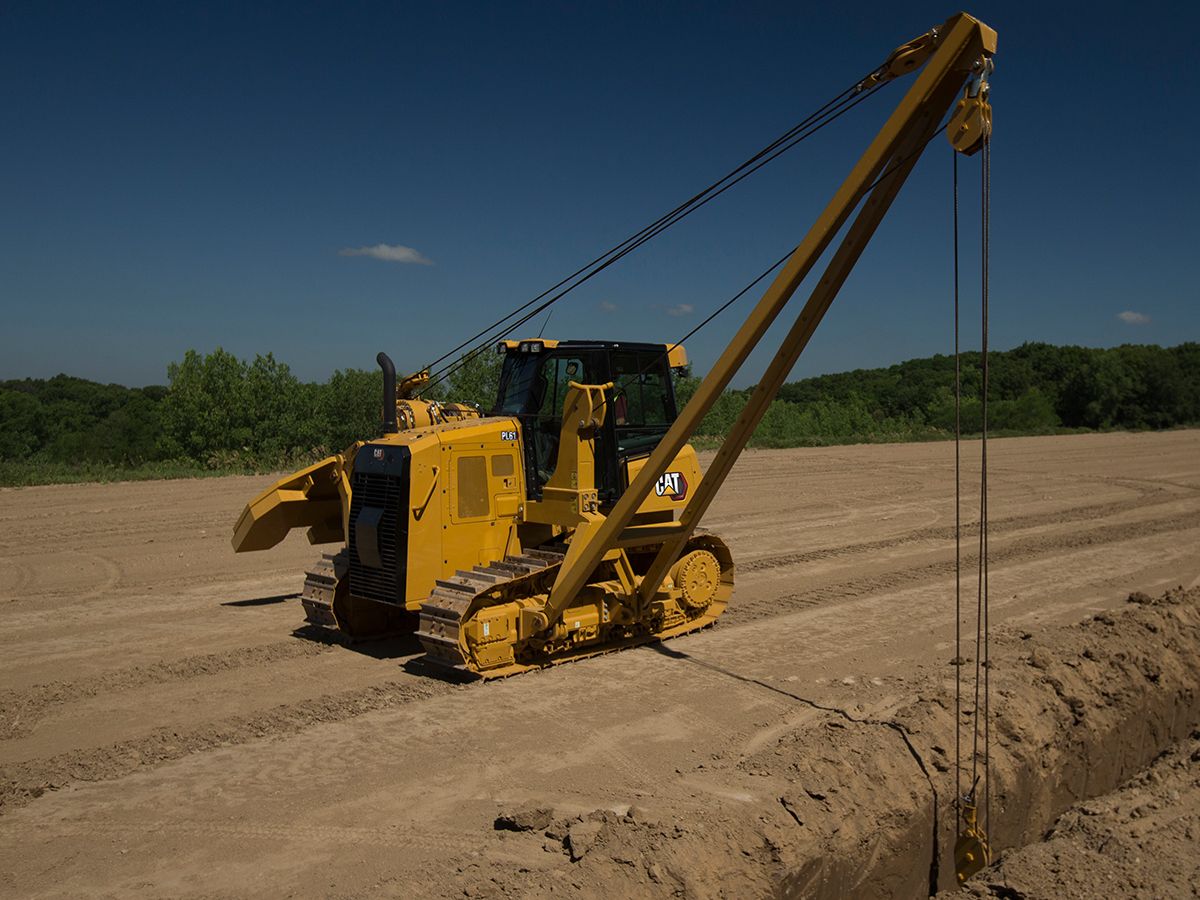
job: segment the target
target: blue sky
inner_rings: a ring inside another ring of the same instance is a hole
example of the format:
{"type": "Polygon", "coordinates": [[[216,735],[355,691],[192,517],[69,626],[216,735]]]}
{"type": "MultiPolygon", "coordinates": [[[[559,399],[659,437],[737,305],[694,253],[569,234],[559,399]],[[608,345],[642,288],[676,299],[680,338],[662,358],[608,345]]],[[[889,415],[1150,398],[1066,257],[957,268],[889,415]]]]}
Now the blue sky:
{"type": "MultiPolygon", "coordinates": [[[[402,369],[416,368],[672,207],[742,160],[955,8],[922,0],[903,4],[683,3],[503,4],[114,4],[8,3],[0,30],[0,286],[6,323],[0,334],[0,378],[69,374],[130,384],[164,383],[167,364],[189,348],[275,354],[303,377],[323,379],[336,367],[372,367],[375,351],[387,349],[402,369]],[[382,244],[412,249],[391,260],[342,252],[382,244]]],[[[1192,271],[1200,229],[1189,62],[1200,16],[1192,5],[978,3],[968,9],[1000,32],[993,96],[992,345],[1003,349],[1030,340],[1097,345],[1200,340],[1200,307],[1192,271]]],[[[547,336],[672,341],[798,241],[907,86],[901,81],[557,305],[547,336]]],[[[796,376],[891,363],[950,349],[950,151],[939,138],[928,151],[797,367],[796,376]]],[[[962,162],[967,347],[977,344],[976,275],[978,157],[962,162]]],[[[705,371],[751,302],[749,297],[688,344],[698,371],[705,371]]],[[[770,354],[764,348],[735,383],[753,383],[770,354]]]]}

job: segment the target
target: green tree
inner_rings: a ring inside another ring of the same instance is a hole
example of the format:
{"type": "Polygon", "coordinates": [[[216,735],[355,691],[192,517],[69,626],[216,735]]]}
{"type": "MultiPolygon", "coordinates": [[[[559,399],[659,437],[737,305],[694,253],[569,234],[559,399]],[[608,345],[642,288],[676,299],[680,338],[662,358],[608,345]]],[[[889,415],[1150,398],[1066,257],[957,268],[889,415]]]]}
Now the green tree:
{"type": "Polygon", "coordinates": [[[995,401],[989,408],[989,428],[997,430],[1008,430],[1029,433],[1048,432],[1059,426],[1060,422],[1052,402],[1037,387],[1031,387],[1016,399],[995,401]]]}
{"type": "Polygon", "coordinates": [[[355,441],[368,439],[379,434],[382,417],[383,378],[380,370],[345,369],[335,371],[319,392],[316,412],[320,419],[322,437],[320,443],[333,452],[343,449],[355,441]]]}
{"type": "Polygon", "coordinates": [[[466,403],[480,407],[485,413],[492,410],[497,399],[503,358],[491,347],[476,353],[463,354],[446,381],[445,388],[445,399],[452,402],[466,403]]]}
{"type": "Polygon", "coordinates": [[[205,357],[193,350],[187,351],[182,361],[170,365],[168,369],[169,391],[163,406],[163,446],[169,455],[205,461],[215,453],[225,453],[248,448],[253,432],[246,426],[244,412],[246,405],[245,397],[246,365],[231,354],[219,348],[205,357]]]}
{"type": "Polygon", "coordinates": [[[0,459],[17,460],[27,458],[41,448],[44,437],[44,410],[40,402],[28,392],[4,389],[0,393],[0,459]]]}

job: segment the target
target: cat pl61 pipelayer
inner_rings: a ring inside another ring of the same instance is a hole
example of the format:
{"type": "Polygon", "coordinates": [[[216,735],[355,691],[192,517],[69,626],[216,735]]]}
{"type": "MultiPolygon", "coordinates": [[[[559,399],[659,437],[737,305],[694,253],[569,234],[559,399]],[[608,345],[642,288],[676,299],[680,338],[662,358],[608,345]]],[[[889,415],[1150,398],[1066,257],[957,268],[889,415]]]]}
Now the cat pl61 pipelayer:
{"type": "Polygon", "coordinates": [[[390,360],[379,354],[385,374],[384,433],[283,480],[248,504],[237,524],[232,544],[238,552],[274,547],[292,527],[308,527],[312,543],[345,541],[344,550],[324,558],[306,581],[303,600],[310,621],[361,638],[415,628],[430,661],[491,677],[681,634],[709,625],[723,612],[733,588],[734,563],[723,540],[696,530],[706,509],[946,113],[949,139],[955,150],[969,154],[983,146],[991,130],[987,80],[997,39],[994,31],[966,14],[960,14],[898,49],[858,90],[919,70],[916,80],[681,412],[676,410],[669,369],[684,363],[682,348],[669,345],[540,340],[504,341],[500,396],[487,417],[468,407],[416,399],[427,375],[413,376],[397,386],[390,360]],[[858,212],[743,411],[703,475],[688,441],[705,415],[857,207],[858,212]]]}

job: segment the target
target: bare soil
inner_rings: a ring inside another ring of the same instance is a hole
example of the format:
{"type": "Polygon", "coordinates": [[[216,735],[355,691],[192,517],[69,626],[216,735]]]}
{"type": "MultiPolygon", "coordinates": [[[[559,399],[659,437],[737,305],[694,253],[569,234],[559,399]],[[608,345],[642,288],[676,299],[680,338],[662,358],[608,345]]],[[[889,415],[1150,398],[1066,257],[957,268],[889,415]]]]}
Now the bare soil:
{"type": "MultiPolygon", "coordinates": [[[[735,596],[718,626],[703,633],[491,684],[456,684],[430,677],[411,638],[348,648],[298,633],[301,572],[320,552],[297,535],[267,554],[233,555],[227,537],[243,504],[271,479],[241,478],[0,490],[0,893],[24,896],[358,896],[616,895],[746,896],[857,891],[860,895],[915,896],[946,883],[953,786],[954,524],[952,446],[925,444],[750,452],[740,460],[705,524],[728,540],[739,564],[735,596]],[[854,851],[845,870],[806,869],[805,847],[854,851]]],[[[1192,594],[1126,611],[1129,594],[1200,585],[1200,432],[1003,439],[989,445],[995,709],[1000,721],[1054,720],[1045,737],[997,725],[994,828],[999,847],[1031,845],[1070,804],[1111,790],[1192,729],[1187,663],[1160,668],[1157,683],[1133,660],[1155,660],[1174,612],[1195,608],[1192,594]],[[1149,715],[1128,742],[1129,711],[1170,695],[1176,714],[1149,715]],[[1020,777],[1031,758],[1048,761],[1039,780],[1020,777]],[[1095,655],[1071,668],[1058,645],[1095,655]],[[1154,618],[1159,633],[1124,624],[1130,615],[1154,618]],[[1123,678],[1110,703],[1095,687],[1123,678]]],[[[965,447],[966,602],[973,603],[975,444],[965,447]]],[[[1142,872],[1153,896],[1158,865],[1142,872]]],[[[1185,622],[1170,634],[1185,647],[1185,622]]],[[[1170,790],[1158,802],[1169,822],[1170,790]]]]}

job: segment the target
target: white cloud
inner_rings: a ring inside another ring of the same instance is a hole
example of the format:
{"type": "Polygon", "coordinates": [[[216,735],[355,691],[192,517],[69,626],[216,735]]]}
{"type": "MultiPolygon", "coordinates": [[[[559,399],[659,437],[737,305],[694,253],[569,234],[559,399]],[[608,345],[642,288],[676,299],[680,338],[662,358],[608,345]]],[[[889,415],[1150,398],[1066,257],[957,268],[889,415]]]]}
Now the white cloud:
{"type": "Polygon", "coordinates": [[[618,305],[609,301],[605,300],[598,303],[600,311],[607,313],[612,313],[618,310],[618,305]]]}
{"type": "Polygon", "coordinates": [[[691,315],[694,311],[694,306],[691,304],[681,303],[667,308],[667,313],[672,316],[679,317],[691,315]]]}
{"type": "Polygon", "coordinates": [[[1144,325],[1150,323],[1151,319],[1150,316],[1134,311],[1127,310],[1122,312],[1117,315],[1119,319],[1127,324],[1134,325],[1144,325]]]}
{"type": "Polygon", "coordinates": [[[433,265],[434,262],[413,248],[401,245],[380,244],[355,248],[344,248],[338,252],[340,256],[365,256],[384,261],[408,264],[433,265]]]}

